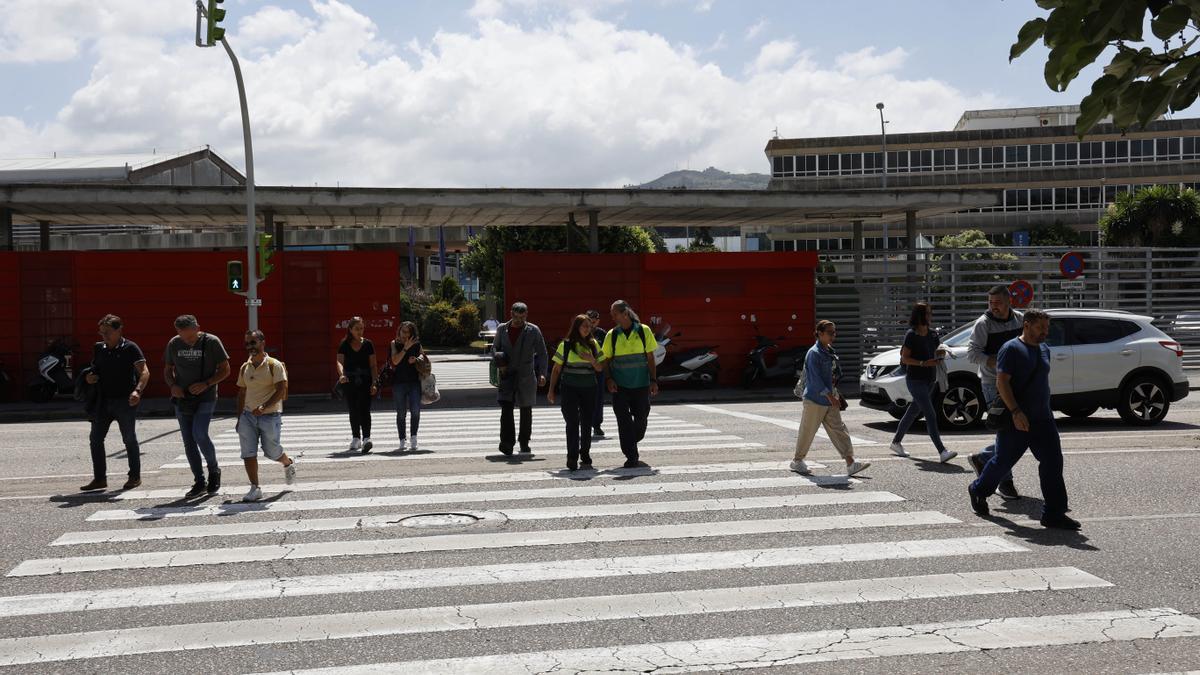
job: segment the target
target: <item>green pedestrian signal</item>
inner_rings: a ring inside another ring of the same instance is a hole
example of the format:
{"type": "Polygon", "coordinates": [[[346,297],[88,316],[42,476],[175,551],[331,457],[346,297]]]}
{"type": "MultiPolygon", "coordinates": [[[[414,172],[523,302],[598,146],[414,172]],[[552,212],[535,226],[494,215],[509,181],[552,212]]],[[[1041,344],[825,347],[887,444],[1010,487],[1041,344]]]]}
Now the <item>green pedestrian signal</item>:
{"type": "Polygon", "coordinates": [[[275,251],[273,246],[274,236],[266,233],[259,233],[257,242],[258,272],[258,280],[265,280],[274,269],[271,258],[275,251]]]}
{"type": "Polygon", "coordinates": [[[208,0],[207,7],[207,46],[213,46],[224,38],[225,29],[220,26],[226,15],[226,10],[219,8],[225,0],[208,0]]]}
{"type": "Polygon", "coordinates": [[[246,292],[245,287],[245,282],[244,263],[239,260],[231,260],[227,262],[227,290],[231,292],[240,294],[246,292]]]}

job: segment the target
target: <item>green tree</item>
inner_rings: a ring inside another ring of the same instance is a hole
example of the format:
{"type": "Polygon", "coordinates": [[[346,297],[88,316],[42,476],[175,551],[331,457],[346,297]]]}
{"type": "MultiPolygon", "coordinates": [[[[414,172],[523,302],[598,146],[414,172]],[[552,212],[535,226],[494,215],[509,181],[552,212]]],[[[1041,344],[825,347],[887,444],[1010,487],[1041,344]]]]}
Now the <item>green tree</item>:
{"type": "MultiPolygon", "coordinates": [[[[956,276],[952,283],[948,277],[935,287],[937,292],[946,292],[979,294],[994,284],[1009,281],[1008,277],[1014,266],[1017,256],[997,248],[981,230],[966,230],[957,234],[943,237],[936,244],[936,250],[957,249],[969,249],[955,255],[954,264],[967,263],[955,270],[956,276]]],[[[943,271],[949,271],[949,262],[946,254],[931,254],[930,272],[934,278],[939,278],[943,271]]]]}
{"type": "Polygon", "coordinates": [[[711,234],[710,228],[700,226],[687,247],[678,247],[676,252],[683,252],[687,253],[696,252],[720,252],[721,249],[715,245],[714,239],[711,234]]]}
{"type": "Polygon", "coordinates": [[[1153,186],[1136,192],[1119,194],[1114,202],[1100,220],[1099,225],[1106,244],[1118,246],[1200,247],[1200,198],[1194,190],[1186,189],[1181,191],[1173,186],[1153,186]]]}
{"type": "Polygon", "coordinates": [[[462,287],[454,277],[446,277],[437,284],[437,296],[457,308],[466,302],[466,297],[462,287]]]}
{"type": "MultiPolygon", "coordinates": [[[[558,227],[519,227],[491,226],[471,238],[469,252],[462,257],[463,268],[481,279],[484,285],[493,292],[499,294],[503,288],[503,262],[505,253],[523,251],[545,251],[562,252],[567,250],[566,229],[558,227]]],[[[599,248],[602,253],[650,253],[656,251],[654,240],[646,228],[623,226],[601,227],[599,231],[599,248]]]]}
{"type": "Polygon", "coordinates": [[[1200,54],[1190,53],[1198,38],[1197,29],[1200,24],[1200,3],[1195,0],[1036,0],[1038,7],[1049,12],[1046,16],[1032,19],[1023,25],[1010,49],[1010,62],[1039,40],[1050,50],[1044,68],[1045,81],[1050,89],[1061,93],[1089,65],[1111,48],[1114,52],[1101,77],[1094,81],[1090,93],[1081,100],[1081,114],[1074,130],[1081,138],[1104,117],[1111,114],[1115,125],[1124,130],[1136,123],[1144,126],[1167,111],[1181,111],[1192,105],[1200,91],[1200,54]],[[1155,42],[1153,46],[1148,45],[1144,30],[1147,16],[1155,42]]]}
{"type": "Polygon", "coordinates": [[[1030,232],[1030,245],[1035,246],[1055,246],[1072,247],[1079,246],[1085,243],[1083,235],[1065,224],[1060,220],[1056,220],[1053,224],[1039,225],[1032,228],[1030,232]]]}

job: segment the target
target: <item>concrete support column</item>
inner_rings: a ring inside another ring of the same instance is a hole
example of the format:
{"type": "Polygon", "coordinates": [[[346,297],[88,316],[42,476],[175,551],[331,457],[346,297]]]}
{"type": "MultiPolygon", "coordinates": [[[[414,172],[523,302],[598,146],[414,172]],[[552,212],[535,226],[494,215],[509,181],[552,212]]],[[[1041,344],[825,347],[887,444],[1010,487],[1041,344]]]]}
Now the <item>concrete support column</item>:
{"type": "Polygon", "coordinates": [[[569,212],[566,224],[566,247],[568,253],[574,252],[574,235],[577,225],[574,212],[569,212]]]}
{"type": "Polygon", "coordinates": [[[860,219],[852,222],[852,248],[854,259],[854,270],[855,284],[860,285],[862,281],[863,267],[864,244],[863,237],[863,223],[860,219]]]}
{"type": "Polygon", "coordinates": [[[39,221],[39,238],[40,240],[39,251],[50,251],[50,222],[42,220],[43,221],[39,221]]]}
{"type": "Polygon", "coordinates": [[[13,242],[13,225],[12,210],[6,207],[0,208],[0,250],[12,251],[14,247],[13,242]]]}
{"type": "Polygon", "coordinates": [[[264,212],[264,231],[270,232],[273,236],[273,247],[276,252],[282,252],[284,248],[284,221],[274,221],[274,214],[271,210],[264,212]]]}
{"type": "Polygon", "coordinates": [[[905,220],[907,244],[907,280],[910,285],[916,282],[916,240],[917,236],[916,217],[916,211],[909,210],[905,212],[905,220]]]}
{"type": "Polygon", "coordinates": [[[599,253],[599,224],[598,211],[593,210],[588,212],[589,240],[589,252],[594,253],[599,253]]]}

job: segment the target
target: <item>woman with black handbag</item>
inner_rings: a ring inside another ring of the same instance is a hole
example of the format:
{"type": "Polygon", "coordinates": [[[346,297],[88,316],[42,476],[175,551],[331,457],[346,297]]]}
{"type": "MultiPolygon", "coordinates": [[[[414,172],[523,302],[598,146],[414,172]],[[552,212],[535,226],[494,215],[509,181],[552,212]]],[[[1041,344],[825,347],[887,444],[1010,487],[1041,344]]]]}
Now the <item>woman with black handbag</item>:
{"type": "Polygon", "coordinates": [[[603,370],[603,360],[600,346],[593,337],[592,325],[586,314],[574,317],[570,330],[558,347],[552,359],[554,365],[551,373],[547,395],[548,401],[553,405],[557,396],[556,387],[561,379],[561,409],[566,425],[567,455],[566,467],[574,472],[581,465],[586,469],[593,468],[590,456],[591,433],[594,423],[596,373],[603,370]]]}
{"type": "Polygon", "coordinates": [[[395,340],[390,343],[389,352],[389,363],[393,371],[391,384],[396,415],[396,421],[399,437],[399,450],[417,450],[421,405],[421,378],[418,369],[420,359],[427,359],[421,346],[417,326],[412,321],[403,321],[398,327],[395,340]],[[411,416],[411,435],[406,434],[405,416],[411,416]]]}
{"type": "Polygon", "coordinates": [[[336,366],[338,377],[348,409],[352,434],[351,451],[359,450],[364,454],[369,453],[373,445],[370,438],[372,398],[377,394],[378,367],[374,347],[370,340],[364,337],[365,323],[361,317],[355,316],[348,321],[346,337],[342,340],[337,351],[336,366]]]}

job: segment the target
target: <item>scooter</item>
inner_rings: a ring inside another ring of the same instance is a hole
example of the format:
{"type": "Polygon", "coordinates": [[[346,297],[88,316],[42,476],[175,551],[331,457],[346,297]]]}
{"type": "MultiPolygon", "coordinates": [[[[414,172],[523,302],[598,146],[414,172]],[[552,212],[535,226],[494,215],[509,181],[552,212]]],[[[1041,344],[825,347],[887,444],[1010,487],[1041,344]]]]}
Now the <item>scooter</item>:
{"type": "Polygon", "coordinates": [[[720,369],[716,346],[704,346],[673,352],[668,358],[667,349],[673,343],[673,339],[682,336],[682,331],[671,334],[669,324],[656,337],[658,345],[654,351],[658,382],[697,382],[705,386],[716,385],[720,369]]]}
{"type": "MultiPolygon", "coordinates": [[[[743,374],[742,386],[748,388],[763,380],[786,379],[794,382],[799,376],[803,368],[808,347],[800,346],[781,351],[777,354],[773,364],[766,365],[766,352],[779,348],[777,342],[765,336],[755,335],[757,345],[747,355],[748,362],[743,374]]],[[[784,335],[775,340],[785,340],[784,335]]]]}
{"type": "Polygon", "coordinates": [[[37,363],[38,375],[27,385],[27,393],[30,400],[39,403],[51,401],[57,394],[74,394],[74,374],[71,366],[72,356],[71,350],[66,341],[60,338],[53,341],[40,356],[37,363]]]}

